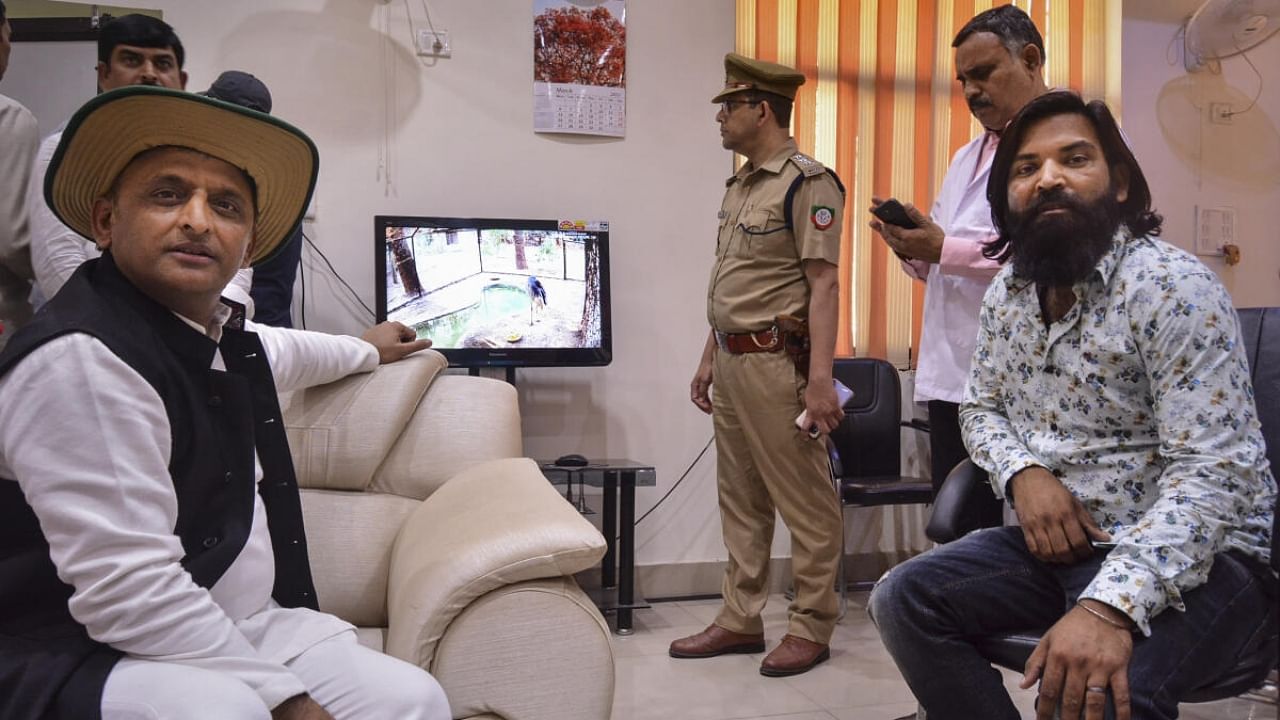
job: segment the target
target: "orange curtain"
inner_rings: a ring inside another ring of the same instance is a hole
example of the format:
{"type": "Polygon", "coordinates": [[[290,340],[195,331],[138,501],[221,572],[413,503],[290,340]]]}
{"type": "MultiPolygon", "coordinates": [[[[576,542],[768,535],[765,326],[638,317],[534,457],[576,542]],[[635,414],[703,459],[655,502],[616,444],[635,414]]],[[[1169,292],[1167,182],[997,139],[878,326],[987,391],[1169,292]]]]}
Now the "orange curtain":
{"type": "MultiPolygon", "coordinates": [[[[954,77],[952,37],[973,15],[993,6],[992,0],[737,0],[736,50],[741,54],[791,65],[808,78],[796,98],[792,130],[800,149],[837,171],[848,191],[841,254],[841,312],[836,354],[881,357],[905,366],[919,343],[924,284],[910,280],[867,225],[871,194],[909,199],[922,209],[930,208],[954,152],[981,130],[969,113],[954,77]]],[[[1119,117],[1119,4],[1101,0],[1015,0],[1039,27],[1046,41],[1046,82],[1052,87],[1069,87],[1091,98],[1105,98],[1119,117]]]]}

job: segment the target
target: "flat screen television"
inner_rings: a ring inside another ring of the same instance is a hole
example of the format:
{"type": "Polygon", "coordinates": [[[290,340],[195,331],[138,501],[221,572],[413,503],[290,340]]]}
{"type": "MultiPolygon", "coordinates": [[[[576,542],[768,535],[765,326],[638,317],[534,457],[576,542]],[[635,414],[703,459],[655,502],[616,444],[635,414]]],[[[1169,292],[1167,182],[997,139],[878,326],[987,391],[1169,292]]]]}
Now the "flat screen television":
{"type": "Polygon", "coordinates": [[[429,338],[453,367],[608,366],[612,355],[608,258],[608,222],[401,216],[375,216],[376,309],[379,321],[395,320],[415,329],[420,337],[429,338]]]}

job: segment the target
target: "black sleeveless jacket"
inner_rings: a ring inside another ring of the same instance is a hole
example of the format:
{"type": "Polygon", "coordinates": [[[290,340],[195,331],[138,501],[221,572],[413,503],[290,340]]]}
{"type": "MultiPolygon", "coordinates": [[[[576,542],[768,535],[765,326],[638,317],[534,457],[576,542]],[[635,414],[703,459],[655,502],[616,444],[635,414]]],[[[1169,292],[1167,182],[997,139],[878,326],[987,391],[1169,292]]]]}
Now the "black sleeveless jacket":
{"type": "MultiPolygon", "coordinates": [[[[284,607],[317,607],[307,554],[299,496],[270,367],[256,334],[242,330],[242,317],[228,323],[219,345],[137,290],[118,270],[110,254],[82,265],[53,300],[0,353],[0,377],[40,345],[67,333],[80,332],[94,336],[144,378],[163,399],[172,437],[169,469],[178,502],[177,534],[186,553],[181,563],[198,585],[212,588],[242,550],[250,533],[254,503],[254,449],[264,472],[261,489],[277,565],[272,597],[284,607]],[[210,370],[215,350],[220,347],[227,371],[210,370]]],[[[58,578],[36,517],[13,478],[0,478],[0,720],[99,718],[102,686],[121,653],[91,639],[66,607],[73,589],[58,578]]],[[[72,416],[82,408],[59,408],[72,416]]]]}

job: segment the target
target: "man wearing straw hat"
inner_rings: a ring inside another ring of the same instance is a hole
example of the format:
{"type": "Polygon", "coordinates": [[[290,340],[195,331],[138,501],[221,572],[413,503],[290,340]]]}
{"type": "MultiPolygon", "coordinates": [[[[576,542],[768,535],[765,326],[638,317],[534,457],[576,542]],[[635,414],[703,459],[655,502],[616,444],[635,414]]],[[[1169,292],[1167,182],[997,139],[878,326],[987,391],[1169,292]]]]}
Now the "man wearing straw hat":
{"type": "Polygon", "coordinates": [[[237,269],[270,257],[300,220],[314,187],[318,158],[312,141],[294,127],[252,110],[165,88],[126,87],[100,95],[80,109],[66,127],[45,179],[45,196],[60,220],[100,244],[105,254],[82,265],[53,300],[0,352],[0,689],[0,718],[449,718],[441,687],[421,669],[357,645],[352,626],[316,610],[297,489],[277,402],[277,391],[326,382],[424,348],[394,323],[378,326],[362,340],[248,325],[219,295],[237,269]]]}

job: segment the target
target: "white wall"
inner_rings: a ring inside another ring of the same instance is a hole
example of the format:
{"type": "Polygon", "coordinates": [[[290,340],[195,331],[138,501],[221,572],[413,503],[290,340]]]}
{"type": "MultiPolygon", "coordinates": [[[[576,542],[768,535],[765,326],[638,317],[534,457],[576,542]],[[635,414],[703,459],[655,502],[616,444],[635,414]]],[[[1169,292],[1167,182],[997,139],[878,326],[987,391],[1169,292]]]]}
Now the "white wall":
{"type": "Polygon", "coordinates": [[[13,44],[8,69],[0,86],[0,92],[19,101],[30,110],[37,119],[39,135],[43,137],[54,131],[96,92],[96,74],[92,71],[98,59],[96,42],[86,41],[53,43],[41,42],[19,42],[13,44]]]}
{"type": "Polygon", "coordinates": [[[1184,68],[1178,43],[1171,45],[1183,17],[1200,3],[1159,0],[1128,0],[1123,23],[1123,125],[1151,187],[1156,207],[1164,216],[1164,239],[1186,249],[1193,249],[1195,222],[1194,208],[1229,206],[1237,209],[1236,232],[1244,261],[1231,268],[1219,257],[1204,256],[1200,259],[1219,274],[1238,306],[1280,306],[1280,132],[1280,35],[1273,36],[1247,53],[1262,77],[1261,81],[1242,56],[1223,59],[1220,74],[1207,71],[1189,75],[1184,68]],[[1242,111],[1256,93],[1261,82],[1262,91],[1255,108],[1235,117],[1233,125],[1212,125],[1207,117],[1209,103],[1223,101],[1242,111]]]}

